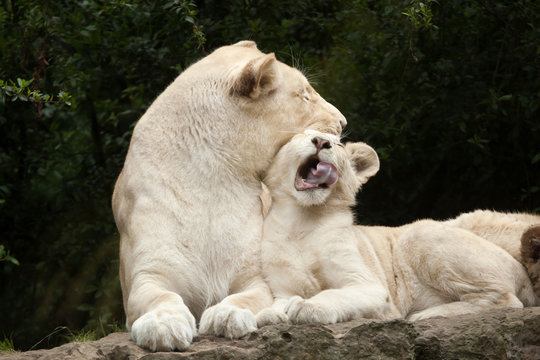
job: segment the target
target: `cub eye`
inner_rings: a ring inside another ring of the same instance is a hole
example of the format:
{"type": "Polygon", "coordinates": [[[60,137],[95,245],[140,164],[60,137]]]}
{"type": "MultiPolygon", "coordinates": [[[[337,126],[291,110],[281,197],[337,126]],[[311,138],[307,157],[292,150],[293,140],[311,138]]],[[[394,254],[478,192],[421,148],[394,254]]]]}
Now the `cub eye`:
{"type": "Polygon", "coordinates": [[[342,143],[338,143],[337,145],[343,148],[345,147],[342,143]]]}

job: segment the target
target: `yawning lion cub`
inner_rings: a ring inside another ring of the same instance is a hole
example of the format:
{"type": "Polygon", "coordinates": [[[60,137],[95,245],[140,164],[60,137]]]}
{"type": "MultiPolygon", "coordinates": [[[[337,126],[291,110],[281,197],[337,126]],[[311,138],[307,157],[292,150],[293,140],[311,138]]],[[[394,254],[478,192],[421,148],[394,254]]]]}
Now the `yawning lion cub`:
{"type": "Polygon", "coordinates": [[[262,262],[263,274],[275,297],[273,306],[262,311],[257,316],[258,326],[290,320],[296,323],[334,323],[362,317],[385,319],[404,317],[413,320],[436,316],[446,316],[483,311],[491,308],[532,306],[540,303],[534,292],[526,270],[520,262],[494,243],[454,224],[424,220],[396,228],[353,225],[353,216],[350,206],[354,204],[356,191],[379,170],[379,161],[374,149],[363,143],[342,144],[337,136],[308,131],[295,137],[279,151],[265,178],[272,197],[272,205],[265,221],[262,248],[262,262]]]}

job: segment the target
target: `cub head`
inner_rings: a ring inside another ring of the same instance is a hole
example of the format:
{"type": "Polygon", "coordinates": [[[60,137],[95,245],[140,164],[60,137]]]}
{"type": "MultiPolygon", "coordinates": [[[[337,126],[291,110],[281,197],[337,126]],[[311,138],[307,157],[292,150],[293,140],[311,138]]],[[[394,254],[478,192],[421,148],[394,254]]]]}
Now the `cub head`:
{"type": "Polygon", "coordinates": [[[275,200],[290,198],[302,206],[306,207],[335,205],[348,207],[354,205],[356,193],[363,184],[379,171],[379,159],[374,149],[362,142],[342,144],[337,136],[310,130],[295,136],[280,149],[266,173],[264,181],[275,200]]]}

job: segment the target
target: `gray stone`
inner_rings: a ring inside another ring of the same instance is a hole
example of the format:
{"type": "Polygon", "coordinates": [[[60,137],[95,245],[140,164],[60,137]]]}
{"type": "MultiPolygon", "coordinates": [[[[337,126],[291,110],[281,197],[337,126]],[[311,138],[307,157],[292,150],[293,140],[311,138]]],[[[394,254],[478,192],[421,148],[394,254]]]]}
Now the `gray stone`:
{"type": "Polygon", "coordinates": [[[413,323],[401,320],[387,321],[359,320],[330,325],[296,325],[284,324],[264,327],[242,339],[232,340],[207,336],[198,336],[186,352],[152,353],[138,347],[129,338],[128,333],[114,333],[97,341],[66,344],[53,349],[14,353],[4,353],[0,355],[1,360],[60,359],[86,360],[95,359],[122,360],[187,359],[460,359],[525,359],[529,360],[540,359],[540,307],[520,309],[500,309],[479,314],[458,316],[451,318],[434,318],[413,323]]]}

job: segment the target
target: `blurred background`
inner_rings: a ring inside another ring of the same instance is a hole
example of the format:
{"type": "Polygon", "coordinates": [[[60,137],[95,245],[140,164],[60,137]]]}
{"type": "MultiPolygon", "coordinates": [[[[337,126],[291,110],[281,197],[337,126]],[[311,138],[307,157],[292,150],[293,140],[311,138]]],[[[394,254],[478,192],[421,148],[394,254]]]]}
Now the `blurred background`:
{"type": "Polygon", "coordinates": [[[346,140],[365,141],[376,149],[381,159],[381,171],[360,192],[356,211],[358,223],[398,225],[423,217],[445,219],[476,208],[540,213],[540,4],[535,1],[400,1],[396,0],[184,1],[0,0],[0,344],[23,350],[54,346],[78,336],[98,337],[123,328],[124,319],[118,276],[118,235],[109,205],[115,180],[121,169],[135,123],[152,101],[186,67],[219,46],[245,39],[255,40],[262,51],[275,53],[282,62],[301,68],[321,95],[338,107],[348,120],[346,140]]]}

